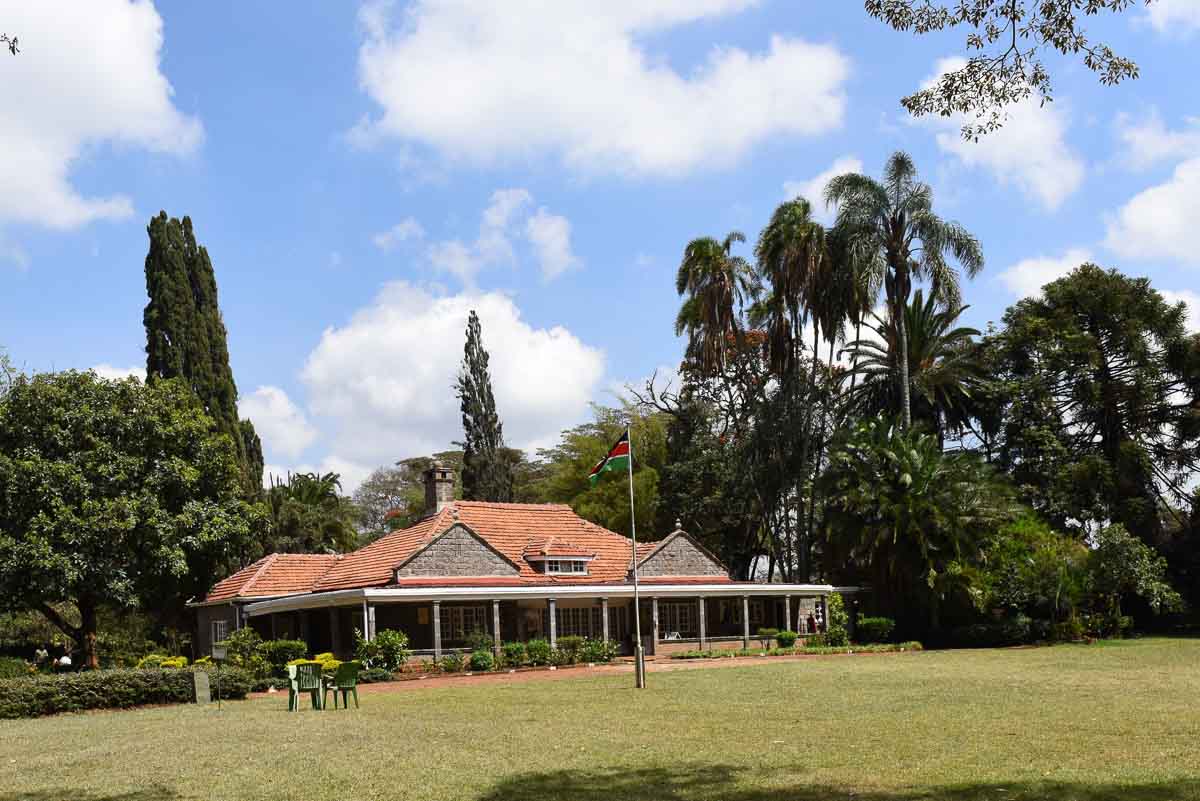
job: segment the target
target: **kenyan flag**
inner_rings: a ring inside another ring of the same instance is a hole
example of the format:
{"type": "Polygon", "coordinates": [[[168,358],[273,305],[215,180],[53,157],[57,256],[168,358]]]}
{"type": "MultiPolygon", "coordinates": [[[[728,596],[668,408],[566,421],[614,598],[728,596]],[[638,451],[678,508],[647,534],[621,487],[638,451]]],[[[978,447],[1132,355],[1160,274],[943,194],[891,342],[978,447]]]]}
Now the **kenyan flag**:
{"type": "Polygon", "coordinates": [[[596,464],[589,474],[589,480],[594,486],[603,472],[619,469],[629,470],[630,451],[629,430],[627,429],[605,457],[596,464]]]}

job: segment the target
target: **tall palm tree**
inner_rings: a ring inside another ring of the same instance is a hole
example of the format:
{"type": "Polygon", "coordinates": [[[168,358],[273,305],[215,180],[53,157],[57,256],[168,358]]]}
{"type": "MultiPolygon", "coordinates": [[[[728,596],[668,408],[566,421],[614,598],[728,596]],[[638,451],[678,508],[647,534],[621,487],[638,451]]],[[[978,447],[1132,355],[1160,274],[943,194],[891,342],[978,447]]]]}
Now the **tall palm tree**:
{"type": "MultiPolygon", "coordinates": [[[[973,394],[982,386],[983,370],[977,356],[974,338],[981,333],[976,329],[957,325],[958,319],[967,307],[944,308],[932,294],[926,299],[919,288],[905,308],[904,328],[907,333],[908,372],[915,395],[913,402],[914,416],[940,435],[948,428],[961,428],[969,418],[973,394]]],[[[859,415],[865,417],[893,414],[898,404],[896,374],[901,351],[899,323],[890,314],[883,318],[872,315],[877,323],[873,328],[878,338],[852,342],[847,347],[861,366],[864,381],[849,392],[850,407],[859,415]]]]}
{"type": "MultiPolygon", "coordinates": [[[[972,278],[983,268],[984,258],[978,240],[959,223],[944,220],[933,211],[932,188],[917,179],[917,171],[910,156],[897,151],[886,162],[883,182],[855,172],[835,177],[826,185],[825,201],[838,207],[836,227],[847,237],[847,245],[860,264],[883,279],[890,313],[897,322],[902,353],[908,351],[904,309],[915,280],[929,280],[934,296],[948,307],[960,305],[959,274],[947,259],[952,257],[972,278]]],[[[908,359],[901,359],[899,377],[902,422],[905,428],[911,426],[911,406],[908,359]]]]}
{"type": "Polygon", "coordinates": [[[687,245],[676,278],[677,293],[685,298],[677,315],[675,326],[676,335],[688,335],[687,357],[696,362],[704,373],[721,371],[725,364],[730,339],[740,337],[740,310],[745,301],[754,291],[753,269],[745,259],[732,253],[733,244],[746,241],[742,232],[733,231],[720,242],[710,237],[697,238],[687,245]]]}

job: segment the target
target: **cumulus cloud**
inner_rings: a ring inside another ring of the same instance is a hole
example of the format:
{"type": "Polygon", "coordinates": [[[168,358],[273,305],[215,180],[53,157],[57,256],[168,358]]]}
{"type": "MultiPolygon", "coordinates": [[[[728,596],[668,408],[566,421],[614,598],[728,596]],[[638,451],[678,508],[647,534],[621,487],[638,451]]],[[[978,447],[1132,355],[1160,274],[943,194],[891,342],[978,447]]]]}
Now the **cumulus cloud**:
{"type": "Polygon", "coordinates": [[[835,217],[836,209],[826,206],[824,199],[825,187],[832,178],[842,174],[863,172],[863,163],[859,158],[852,156],[843,156],[836,159],[829,168],[807,180],[793,180],[785,181],[783,187],[785,197],[790,200],[799,197],[805,198],[812,205],[815,219],[823,223],[831,223],[835,217]]]}
{"type": "Polygon", "coordinates": [[[376,234],[371,238],[376,247],[386,252],[391,251],[404,242],[424,238],[424,229],[411,215],[385,231],[376,234]]]}
{"type": "MultiPolygon", "coordinates": [[[[975,141],[963,140],[959,130],[967,119],[962,115],[921,119],[916,123],[936,129],[935,140],[940,150],[953,156],[966,167],[985,169],[1002,185],[1014,184],[1029,198],[1049,210],[1054,210],[1081,186],[1085,173],[1084,161],[1067,145],[1066,134],[1069,123],[1067,112],[1057,103],[1041,106],[1034,100],[1026,100],[1009,107],[1009,116],[1002,128],[975,141]]],[[[942,74],[962,68],[967,63],[962,58],[948,58],[937,62],[934,75],[925,82],[924,87],[932,86],[942,74]]]]}
{"type": "Polygon", "coordinates": [[[457,276],[465,287],[474,287],[477,274],[486,267],[497,264],[516,264],[515,240],[526,241],[532,249],[544,279],[550,280],[580,263],[570,246],[571,226],[567,217],[553,214],[543,206],[530,215],[534,197],[524,188],[508,188],[494,191],[482,215],[477,239],[472,244],[456,239],[434,242],[427,248],[426,255],[434,269],[457,276]]]}
{"type": "Polygon", "coordinates": [[[1164,299],[1173,304],[1182,302],[1186,304],[1188,313],[1185,319],[1185,325],[1188,331],[1194,333],[1200,333],[1200,293],[1190,290],[1159,290],[1164,299]]]}
{"type": "Polygon", "coordinates": [[[381,107],[377,119],[356,126],[354,140],[367,143],[387,137],[426,147],[450,158],[485,163],[550,153],[579,172],[672,175],[733,163],[754,145],[773,135],[819,135],[841,126],[846,103],[842,87],[849,71],[848,60],[835,46],[775,35],[761,53],[715,45],[700,66],[682,75],[646,44],[647,38],[693,22],[729,17],[755,4],[754,0],[646,0],[642,2],[596,3],[585,0],[490,2],[419,0],[399,13],[391,2],[370,2],[359,13],[365,39],[359,51],[360,86],[381,107]]]}
{"type": "Polygon", "coordinates": [[[1142,169],[1154,166],[1160,163],[1173,161],[1200,154],[1200,117],[1190,117],[1185,120],[1185,127],[1180,130],[1168,130],[1157,108],[1151,107],[1143,118],[1135,118],[1127,113],[1119,114],[1116,120],[1117,136],[1126,148],[1125,160],[1133,168],[1142,169]]]}
{"type": "Polygon", "coordinates": [[[332,457],[357,465],[380,465],[405,457],[442,450],[462,436],[460,413],[453,386],[462,356],[463,337],[469,311],[475,309],[480,318],[498,409],[508,444],[525,449],[553,444],[562,430],[586,418],[604,373],[604,354],[562,327],[537,328],[525,321],[511,298],[498,292],[444,295],[401,281],[386,285],[372,303],[356,312],[344,326],[327,329],[301,371],[312,413],[330,422],[332,457]]]}
{"type": "Polygon", "coordinates": [[[1106,246],[1121,257],[1138,260],[1167,259],[1190,265],[1200,265],[1200,183],[1200,156],[1181,162],[1167,181],[1138,193],[1119,209],[1107,224],[1106,246]]]}
{"type": "Polygon", "coordinates": [[[999,274],[998,278],[1013,294],[1020,298],[1039,295],[1044,285],[1064,276],[1081,265],[1092,261],[1092,254],[1085,248],[1071,248],[1059,257],[1050,257],[1042,256],[1024,259],[999,274]]]}
{"type": "Polygon", "coordinates": [[[1200,0],[1157,0],[1148,6],[1146,16],[1151,25],[1161,33],[1186,33],[1200,30],[1200,0]]]}
{"type": "Polygon", "coordinates": [[[297,458],[317,437],[317,432],[304,413],[281,388],[267,385],[258,387],[252,394],[240,398],[238,404],[238,417],[251,420],[263,442],[265,452],[273,457],[280,455],[290,458],[297,458]]]}
{"type": "Polygon", "coordinates": [[[99,146],[138,147],[161,153],[185,154],[194,150],[204,137],[200,122],[175,108],[171,84],[160,70],[159,59],[163,41],[163,22],[149,0],[77,0],[64,3],[33,2],[4,4],[3,29],[18,35],[23,46],[18,57],[5,59],[0,90],[0,183],[0,219],[68,229],[99,219],[125,218],[133,213],[132,201],[127,195],[85,196],[70,182],[71,167],[99,146]]]}
{"type": "Polygon", "coordinates": [[[131,377],[143,380],[146,374],[146,368],[143,366],[119,367],[106,363],[102,363],[89,368],[100,377],[109,380],[119,380],[131,377]]]}

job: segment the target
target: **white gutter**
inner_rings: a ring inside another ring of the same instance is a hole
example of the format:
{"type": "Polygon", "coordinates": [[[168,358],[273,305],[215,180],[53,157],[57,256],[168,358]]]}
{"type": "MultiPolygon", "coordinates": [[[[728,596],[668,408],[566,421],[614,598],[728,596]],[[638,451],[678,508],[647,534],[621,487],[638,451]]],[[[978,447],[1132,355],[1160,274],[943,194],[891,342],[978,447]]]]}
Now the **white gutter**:
{"type": "MultiPolygon", "coordinates": [[[[589,597],[632,598],[635,592],[633,584],[582,584],[578,585],[547,585],[488,587],[434,587],[366,588],[291,596],[250,604],[244,608],[246,615],[251,616],[307,609],[357,605],[364,602],[381,603],[428,601],[457,601],[585,598],[589,597]]],[[[787,595],[824,596],[839,590],[830,585],[794,584],[721,583],[717,584],[643,584],[640,588],[642,596],[664,598],[710,596],[783,596],[787,595]]]]}

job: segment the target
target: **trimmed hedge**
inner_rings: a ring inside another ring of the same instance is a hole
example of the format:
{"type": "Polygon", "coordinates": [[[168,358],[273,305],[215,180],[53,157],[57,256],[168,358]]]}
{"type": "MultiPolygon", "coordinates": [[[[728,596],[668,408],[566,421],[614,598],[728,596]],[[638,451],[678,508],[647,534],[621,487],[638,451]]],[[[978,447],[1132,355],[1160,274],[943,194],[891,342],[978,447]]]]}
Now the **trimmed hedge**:
{"type": "Polygon", "coordinates": [[[746,650],[729,650],[687,651],[671,654],[670,659],[711,659],[756,656],[823,655],[865,653],[885,653],[924,650],[920,642],[913,641],[897,644],[879,644],[840,646],[822,646],[785,649],[776,647],[766,651],[756,649],[746,650]]]}
{"type": "Polygon", "coordinates": [[[884,617],[863,617],[858,620],[855,630],[855,640],[859,643],[885,643],[890,642],[895,628],[895,623],[892,618],[884,617]]]}
{"type": "MultiPolygon", "coordinates": [[[[193,671],[176,669],[117,669],[0,680],[0,718],[24,718],[95,709],[112,709],[154,704],[189,703],[195,701],[193,671]]],[[[241,671],[234,669],[221,669],[221,696],[226,699],[244,698],[249,690],[249,678],[241,671]]],[[[215,677],[210,677],[214,697],[216,692],[215,677]]]]}

